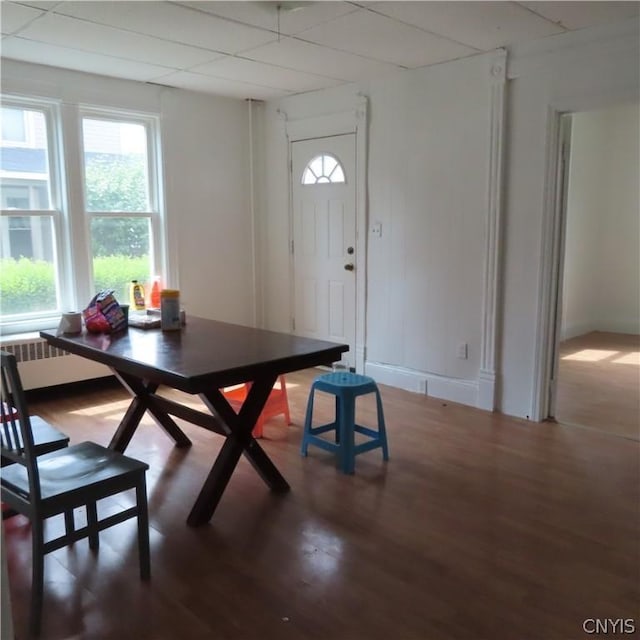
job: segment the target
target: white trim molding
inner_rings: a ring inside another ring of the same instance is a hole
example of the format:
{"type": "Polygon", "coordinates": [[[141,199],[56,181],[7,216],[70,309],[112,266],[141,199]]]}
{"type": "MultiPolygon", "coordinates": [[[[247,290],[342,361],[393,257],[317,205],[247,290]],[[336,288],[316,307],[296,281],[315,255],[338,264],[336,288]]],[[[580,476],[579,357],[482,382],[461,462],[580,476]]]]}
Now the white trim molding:
{"type": "MultiPolygon", "coordinates": [[[[289,167],[291,160],[291,143],[302,140],[354,133],[356,148],[356,254],[355,258],[356,290],[355,367],[357,372],[362,373],[365,367],[366,298],[367,232],[368,204],[366,194],[367,168],[368,96],[358,95],[354,101],[353,108],[346,111],[320,116],[290,120],[285,112],[279,108],[278,114],[284,124],[285,134],[287,138],[287,162],[289,167]]],[[[290,182],[289,187],[289,224],[290,242],[293,237],[292,187],[290,182]]],[[[294,287],[293,278],[293,256],[291,256],[290,267],[290,287],[294,287]]],[[[293,308],[289,315],[293,318],[293,308]]]]}
{"type": "Polygon", "coordinates": [[[477,381],[453,378],[381,363],[366,361],[365,372],[379,383],[436,398],[471,406],[478,406],[479,392],[479,385],[477,381]]]}
{"type": "Polygon", "coordinates": [[[547,112],[546,154],[546,170],[544,186],[544,199],[542,225],[540,270],[538,280],[539,303],[536,327],[534,373],[530,418],[537,423],[548,416],[550,405],[550,383],[552,375],[555,342],[553,338],[556,325],[556,315],[558,272],[560,253],[558,245],[561,210],[559,187],[559,173],[560,167],[559,158],[561,119],[561,112],[550,106],[547,112]]]}
{"type": "Polygon", "coordinates": [[[490,65],[490,106],[489,167],[486,209],[486,239],[483,280],[482,334],[477,404],[479,408],[491,411],[495,410],[498,376],[497,365],[498,359],[497,348],[500,326],[498,315],[501,289],[500,282],[501,253],[504,149],[505,129],[506,77],[507,55],[503,48],[497,52],[490,65]]]}

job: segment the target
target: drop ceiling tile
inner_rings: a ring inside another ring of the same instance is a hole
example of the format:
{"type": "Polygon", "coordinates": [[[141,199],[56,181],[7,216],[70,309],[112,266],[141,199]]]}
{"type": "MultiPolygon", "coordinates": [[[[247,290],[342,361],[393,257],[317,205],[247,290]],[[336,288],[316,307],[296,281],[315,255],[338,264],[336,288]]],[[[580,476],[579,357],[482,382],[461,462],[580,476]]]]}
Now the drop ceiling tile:
{"type": "Polygon", "coordinates": [[[216,61],[195,67],[189,70],[198,73],[255,84],[263,84],[268,81],[269,86],[293,92],[301,92],[338,85],[343,81],[332,78],[315,75],[241,58],[228,56],[216,61]]]}
{"type": "Polygon", "coordinates": [[[278,42],[271,43],[244,53],[243,56],[255,60],[291,68],[301,71],[323,75],[329,75],[345,81],[365,80],[399,70],[398,66],[343,52],[293,38],[283,38],[278,42]]]}
{"type": "Polygon", "coordinates": [[[203,14],[207,14],[229,19],[248,25],[277,32],[277,3],[265,1],[263,2],[237,1],[224,2],[226,1],[216,2],[194,0],[196,1],[192,1],[180,2],[181,5],[189,7],[203,14]]]}
{"type": "Polygon", "coordinates": [[[2,34],[14,34],[40,16],[44,15],[42,11],[32,8],[8,2],[0,2],[0,26],[2,34]]]}
{"type": "Polygon", "coordinates": [[[160,84],[183,89],[244,99],[268,99],[281,97],[289,93],[280,89],[233,81],[232,80],[184,71],[180,71],[155,78],[154,82],[160,84]]]}
{"type": "Polygon", "coordinates": [[[224,53],[236,53],[242,50],[269,42],[277,38],[276,34],[240,24],[176,4],[152,1],[146,2],[135,1],[111,2],[74,1],[64,3],[54,11],[63,15],[85,20],[91,23],[99,23],[126,30],[140,33],[224,53]]]}
{"type": "Polygon", "coordinates": [[[190,6],[202,11],[272,31],[290,35],[323,23],[340,16],[356,11],[358,7],[348,2],[341,2],[328,0],[320,2],[285,2],[272,1],[242,2],[236,1],[206,2],[185,2],[181,4],[190,6]],[[278,6],[282,7],[278,13],[278,6]]]}
{"type": "MultiPolygon", "coordinates": [[[[46,0],[42,1],[36,0],[19,0],[12,4],[20,4],[26,7],[33,7],[37,9],[41,9],[44,11],[48,11],[58,5],[62,4],[62,0],[46,0]]],[[[7,0],[2,0],[3,5],[7,0]]]]}
{"type": "Polygon", "coordinates": [[[640,16],[640,2],[621,2],[617,1],[595,2],[570,1],[538,2],[521,2],[522,5],[552,21],[556,22],[569,29],[579,29],[640,16]]]}
{"type": "Polygon", "coordinates": [[[480,51],[487,51],[516,42],[544,37],[563,32],[562,28],[537,15],[516,3],[496,1],[424,2],[402,2],[384,1],[372,3],[369,8],[376,12],[414,25],[430,32],[442,35],[480,51]]]}
{"type": "Polygon", "coordinates": [[[299,38],[336,49],[411,68],[418,67],[468,55],[476,52],[474,49],[428,33],[420,29],[388,18],[365,9],[364,8],[298,34],[299,38]]]}
{"type": "MultiPolygon", "coordinates": [[[[17,4],[47,11],[62,3],[61,0],[38,1],[36,0],[20,0],[12,4],[17,4]]],[[[2,0],[3,6],[7,0],[2,0]]]]}
{"type": "Polygon", "coordinates": [[[131,60],[170,67],[176,69],[185,68],[211,60],[214,54],[206,50],[170,42],[109,27],[98,25],[67,17],[53,14],[47,14],[23,30],[20,35],[26,38],[61,46],[71,46],[75,49],[131,60]]]}
{"type": "Polygon", "coordinates": [[[50,44],[41,43],[14,36],[2,40],[2,57],[8,59],[13,59],[85,72],[145,82],[170,71],[165,67],[123,60],[101,55],[84,52],[80,54],[77,50],[50,44]]]}

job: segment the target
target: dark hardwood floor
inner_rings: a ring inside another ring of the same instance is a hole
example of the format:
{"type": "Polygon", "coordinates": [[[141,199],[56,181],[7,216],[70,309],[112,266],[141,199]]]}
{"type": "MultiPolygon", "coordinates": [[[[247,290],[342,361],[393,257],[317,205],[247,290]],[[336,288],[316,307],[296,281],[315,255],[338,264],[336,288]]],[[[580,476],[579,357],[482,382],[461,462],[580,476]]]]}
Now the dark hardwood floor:
{"type": "MultiPolygon", "coordinates": [[[[639,443],[600,432],[551,423],[534,424],[382,386],[391,458],[385,465],[379,449],[357,457],[355,476],[338,473],[331,454],[312,447],[306,460],[298,452],[309,384],[315,370],[287,376],[293,426],[285,427],[278,417],[266,426],[262,443],[291,485],[290,494],[272,495],[243,458],[210,524],[193,530],[184,522],[223,439],[188,424],[184,427],[194,445],[181,451],[148,419],[126,452],[151,464],[148,478],[151,524],[152,579],[147,585],[139,580],[134,522],[103,531],[99,553],[93,555],[85,541],[50,554],[45,561],[44,639],[219,640],[567,640],[587,638],[582,626],[587,618],[633,619],[640,628],[639,443]]],[[[124,392],[111,388],[34,402],[31,409],[66,431],[74,442],[88,439],[107,444],[127,404],[124,392]]],[[[17,636],[24,639],[30,590],[30,531],[25,519],[15,518],[5,523],[5,540],[17,636]]],[[[374,420],[373,398],[360,398],[361,421],[374,420]]],[[[328,415],[333,405],[327,397],[318,410],[328,415]]],[[[52,533],[64,523],[54,520],[48,528],[52,533]]]]}

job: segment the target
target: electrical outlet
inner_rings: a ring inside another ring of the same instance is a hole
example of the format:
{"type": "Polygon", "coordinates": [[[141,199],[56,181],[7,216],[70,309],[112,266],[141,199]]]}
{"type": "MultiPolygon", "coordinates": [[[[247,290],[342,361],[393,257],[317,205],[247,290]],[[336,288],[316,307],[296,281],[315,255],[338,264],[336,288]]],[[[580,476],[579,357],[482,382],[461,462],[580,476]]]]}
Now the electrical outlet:
{"type": "Polygon", "coordinates": [[[371,232],[372,236],[379,238],[382,236],[382,223],[378,222],[375,222],[371,227],[371,232]]]}
{"type": "Polygon", "coordinates": [[[465,361],[468,357],[468,344],[466,343],[459,343],[457,349],[457,357],[460,359],[465,359],[465,361]]]}

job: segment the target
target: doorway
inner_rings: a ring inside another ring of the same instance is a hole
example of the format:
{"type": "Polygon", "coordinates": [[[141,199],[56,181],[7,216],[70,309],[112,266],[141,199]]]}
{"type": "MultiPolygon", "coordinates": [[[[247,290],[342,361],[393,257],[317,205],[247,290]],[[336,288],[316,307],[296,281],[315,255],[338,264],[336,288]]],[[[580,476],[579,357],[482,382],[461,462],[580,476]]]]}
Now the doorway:
{"type": "Polygon", "coordinates": [[[562,116],[560,130],[559,206],[556,314],[548,417],[560,422],[598,430],[613,435],[640,440],[640,266],[639,139],[638,124],[640,112],[636,103],[562,116]]]}
{"type": "Polygon", "coordinates": [[[356,134],[344,134],[291,142],[292,155],[291,172],[292,197],[294,333],[301,336],[349,344],[350,351],[344,354],[342,364],[355,369],[356,315],[356,134]]]}

